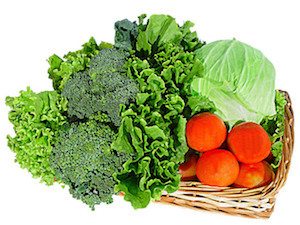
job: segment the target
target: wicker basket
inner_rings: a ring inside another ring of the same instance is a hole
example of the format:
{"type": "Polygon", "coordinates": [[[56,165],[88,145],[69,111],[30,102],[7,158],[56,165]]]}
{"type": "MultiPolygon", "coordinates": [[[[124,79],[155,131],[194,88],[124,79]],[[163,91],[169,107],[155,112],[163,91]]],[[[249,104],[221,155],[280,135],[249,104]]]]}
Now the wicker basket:
{"type": "Polygon", "coordinates": [[[179,190],[170,194],[164,194],[161,198],[160,202],[197,209],[222,212],[234,215],[238,215],[256,218],[269,218],[273,211],[275,203],[276,195],[285,182],[288,174],[293,149],[294,137],[294,125],[293,112],[289,96],[287,92],[282,92],[285,94],[287,102],[285,109],[285,133],[283,139],[284,146],[282,159],[274,180],[268,185],[263,187],[251,189],[244,188],[224,187],[216,187],[203,185],[199,182],[192,181],[188,182],[181,182],[179,190]]]}

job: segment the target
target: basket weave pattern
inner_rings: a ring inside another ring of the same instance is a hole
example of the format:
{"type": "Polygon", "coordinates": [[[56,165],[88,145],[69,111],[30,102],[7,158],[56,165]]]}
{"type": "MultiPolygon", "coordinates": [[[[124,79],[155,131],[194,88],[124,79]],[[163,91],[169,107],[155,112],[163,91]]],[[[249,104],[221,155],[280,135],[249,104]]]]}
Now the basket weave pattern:
{"type": "Polygon", "coordinates": [[[170,194],[165,194],[161,197],[160,202],[178,205],[195,209],[199,209],[222,212],[234,215],[238,215],[256,218],[269,218],[273,211],[276,197],[278,192],[285,182],[288,174],[293,149],[294,139],[294,123],[293,112],[290,99],[287,92],[282,92],[285,94],[287,102],[285,109],[285,131],[283,139],[284,145],[282,159],[275,176],[275,178],[269,185],[252,189],[228,187],[217,187],[202,185],[200,182],[194,181],[181,182],[179,190],[170,194]]]}

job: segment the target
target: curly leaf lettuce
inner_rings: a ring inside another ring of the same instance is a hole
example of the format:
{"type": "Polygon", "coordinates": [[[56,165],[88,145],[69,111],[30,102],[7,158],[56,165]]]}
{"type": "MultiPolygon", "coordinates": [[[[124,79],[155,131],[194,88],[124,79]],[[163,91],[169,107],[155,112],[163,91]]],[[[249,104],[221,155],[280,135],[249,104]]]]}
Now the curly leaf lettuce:
{"type": "Polygon", "coordinates": [[[31,90],[28,87],[26,91],[21,91],[18,97],[6,97],[6,104],[12,109],[9,113],[9,119],[14,126],[15,136],[8,136],[8,145],[16,154],[16,160],[22,168],[25,168],[36,178],[40,177],[41,181],[49,185],[53,183],[55,180],[54,172],[50,166],[49,159],[52,150],[52,146],[59,131],[66,122],[66,118],[63,114],[67,109],[67,101],[54,91],[47,91],[39,93],[35,93],[31,90]]]}
{"type": "Polygon", "coordinates": [[[271,165],[275,170],[280,164],[282,156],[283,144],[282,140],[284,133],[285,126],[284,121],[285,121],[284,117],[286,101],[285,96],[284,94],[278,91],[276,91],[275,103],[276,109],[276,114],[272,116],[265,117],[261,123],[261,124],[268,133],[270,137],[272,144],[271,151],[274,158],[273,162],[271,165]]]}
{"type": "Polygon", "coordinates": [[[114,176],[117,182],[116,191],[122,191],[125,195],[124,199],[131,202],[133,208],[143,208],[147,206],[151,199],[159,199],[163,191],[174,192],[179,188],[180,176],[177,166],[184,161],[184,156],[188,149],[185,137],[186,115],[190,115],[191,108],[186,103],[188,98],[191,94],[190,84],[194,76],[198,75],[201,69],[199,62],[195,63],[195,53],[185,50],[202,46],[201,42],[196,43],[195,33],[188,31],[188,25],[184,28],[178,26],[173,18],[165,15],[155,15],[150,17],[147,24],[143,25],[143,18],[140,18],[139,31],[135,51],[127,63],[128,70],[127,75],[138,83],[140,92],[137,94],[135,102],[121,108],[122,120],[116,140],[112,144],[113,149],[126,152],[134,156],[123,165],[124,169],[114,176]]]}
{"type": "Polygon", "coordinates": [[[136,47],[137,51],[144,51],[150,54],[153,50],[152,49],[156,47],[159,47],[166,43],[170,43],[178,44],[181,40],[183,35],[178,25],[173,17],[166,15],[152,15],[149,19],[145,30],[140,29],[138,34],[136,47]]]}

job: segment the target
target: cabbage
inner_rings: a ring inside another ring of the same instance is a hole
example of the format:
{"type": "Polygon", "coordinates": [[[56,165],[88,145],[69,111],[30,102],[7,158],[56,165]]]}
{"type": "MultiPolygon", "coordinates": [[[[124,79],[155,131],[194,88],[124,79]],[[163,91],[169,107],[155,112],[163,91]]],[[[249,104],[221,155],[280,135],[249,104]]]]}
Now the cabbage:
{"type": "Polygon", "coordinates": [[[260,123],[265,116],[273,115],[276,113],[275,106],[275,70],[271,62],[258,50],[234,39],[232,40],[223,40],[214,42],[206,45],[196,51],[196,58],[200,60],[203,64],[203,70],[199,77],[195,78],[191,85],[192,91],[197,95],[205,96],[215,104],[216,109],[215,113],[228,123],[230,127],[240,120],[249,121],[260,123]]]}

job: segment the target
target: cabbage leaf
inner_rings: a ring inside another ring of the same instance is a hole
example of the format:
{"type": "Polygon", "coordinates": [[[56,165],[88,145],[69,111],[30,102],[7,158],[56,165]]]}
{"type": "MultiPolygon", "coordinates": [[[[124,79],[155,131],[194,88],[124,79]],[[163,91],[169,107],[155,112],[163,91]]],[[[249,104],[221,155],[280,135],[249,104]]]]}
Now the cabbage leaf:
{"type": "Polygon", "coordinates": [[[232,40],[223,40],[210,43],[201,48],[196,51],[196,58],[200,60],[203,64],[203,70],[199,77],[194,79],[191,86],[192,90],[196,93],[204,96],[213,102],[216,108],[216,114],[218,115],[231,126],[240,120],[249,121],[260,123],[264,117],[276,114],[275,107],[275,69],[271,63],[260,51],[234,39],[232,40]]]}

